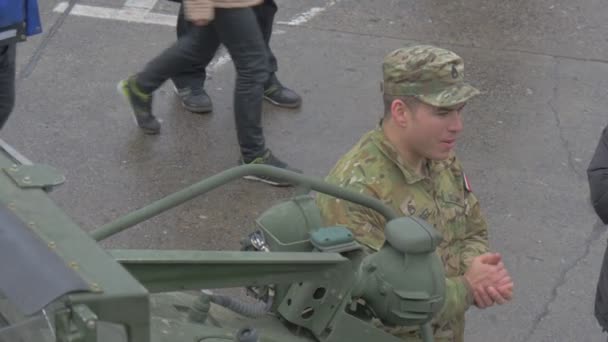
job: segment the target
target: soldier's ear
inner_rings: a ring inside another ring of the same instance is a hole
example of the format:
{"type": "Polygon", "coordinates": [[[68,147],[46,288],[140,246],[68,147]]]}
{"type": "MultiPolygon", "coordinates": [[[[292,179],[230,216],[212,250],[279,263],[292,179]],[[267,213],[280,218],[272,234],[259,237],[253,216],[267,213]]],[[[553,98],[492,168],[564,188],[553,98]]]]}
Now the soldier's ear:
{"type": "Polygon", "coordinates": [[[402,127],[406,127],[409,121],[409,118],[411,115],[409,107],[405,104],[403,100],[399,99],[394,99],[391,104],[391,119],[397,126],[402,127]]]}

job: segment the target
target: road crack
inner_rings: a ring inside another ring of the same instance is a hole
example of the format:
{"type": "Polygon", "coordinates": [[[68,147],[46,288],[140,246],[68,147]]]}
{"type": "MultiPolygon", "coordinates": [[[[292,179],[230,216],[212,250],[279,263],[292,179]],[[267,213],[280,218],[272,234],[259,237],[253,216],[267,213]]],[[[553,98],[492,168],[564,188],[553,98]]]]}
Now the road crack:
{"type": "Polygon", "coordinates": [[[608,230],[608,226],[598,221],[584,243],[584,252],[564,267],[561,271],[555,284],[551,290],[550,299],[545,304],[542,311],[532,320],[532,325],[523,341],[532,342],[531,338],[538,328],[540,324],[550,313],[550,307],[557,299],[559,289],[567,282],[567,274],[573,269],[579,265],[581,261],[587,257],[590,253],[592,243],[608,230]]]}
{"type": "Polygon", "coordinates": [[[569,147],[569,143],[565,135],[564,129],[557,109],[555,103],[557,101],[559,89],[559,72],[560,60],[557,58],[554,67],[554,75],[553,75],[555,83],[553,88],[553,92],[552,96],[547,103],[554,117],[558,131],[559,136],[562,146],[566,152],[567,156],[567,160],[569,168],[573,171],[580,180],[585,181],[587,176],[582,171],[577,168],[573,152],[569,147]]]}
{"type": "Polygon", "coordinates": [[[20,71],[18,75],[18,80],[20,81],[28,77],[32,73],[46,48],[59,29],[61,28],[69,14],[71,10],[75,5],[78,0],[70,0],[66,9],[53,24],[48,30],[47,34],[42,40],[27,63],[20,71]]]}

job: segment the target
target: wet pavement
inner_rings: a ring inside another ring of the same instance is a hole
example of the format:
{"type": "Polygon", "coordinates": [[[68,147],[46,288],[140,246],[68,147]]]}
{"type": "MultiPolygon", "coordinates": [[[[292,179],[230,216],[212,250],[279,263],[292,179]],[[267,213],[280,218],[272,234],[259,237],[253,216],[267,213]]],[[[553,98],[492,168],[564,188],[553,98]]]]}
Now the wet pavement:
{"type": "MultiPolygon", "coordinates": [[[[599,0],[578,1],[447,1],[375,0],[307,1],[281,0],[272,46],[279,61],[280,81],[301,93],[305,102],[300,110],[285,110],[265,105],[264,124],[268,144],[276,154],[313,176],[322,177],[360,135],[377,124],[382,108],[379,86],[382,58],[387,52],[409,43],[430,43],[451,49],[464,57],[466,77],[484,93],[467,105],[464,132],[457,150],[489,222],[492,248],[502,253],[516,283],[516,298],[510,304],[485,310],[470,309],[467,320],[467,341],[602,341],[606,339],[593,317],[593,296],[607,235],[589,205],[585,170],[607,118],[608,69],[608,11],[599,0]]],[[[206,87],[214,102],[214,113],[198,116],[182,109],[169,82],[156,94],[154,110],[163,121],[163,134],[154,137],[141,135],[115,88],[117,81],[135,72],[176,38],[173,26],[168,26],[176,12],[175,4],[164,1],[142,1],[150,6],[121,21],[116,12],[104,19],[95,8],[119,10],[128,4],[125,0],[47,1],[41,3],[45,33],[19,46],[17,106],[1,136],[33,161],[50,164],[65,172],[68,181],[52,193],[53,198],[87,231],[195,182],[235,165],[239,157],[232,113],[233,66],[229,63],[214,65],[206,87]],[[152,14],[148,23],[136,22],[142,11],[152,14]]],[[[252,229],[254,219],[273,204],[290,197],[294,190],[272,188],[262,184],[237,181],[107,240],[106,245],[114,247],[177,249],[237,249],[239,238],[252,229]]]]}

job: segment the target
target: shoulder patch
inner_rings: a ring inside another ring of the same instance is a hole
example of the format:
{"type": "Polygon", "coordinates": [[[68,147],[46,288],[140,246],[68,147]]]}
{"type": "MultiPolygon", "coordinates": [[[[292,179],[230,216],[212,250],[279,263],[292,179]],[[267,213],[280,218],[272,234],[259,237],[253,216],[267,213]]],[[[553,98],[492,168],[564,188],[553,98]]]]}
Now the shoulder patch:
{"type": "Polygon", "coordinates": [[[472,192],[471,186],[469,181],[465,173],[463,172],[462,171],[464,187],[468,192],[472,192]]]}

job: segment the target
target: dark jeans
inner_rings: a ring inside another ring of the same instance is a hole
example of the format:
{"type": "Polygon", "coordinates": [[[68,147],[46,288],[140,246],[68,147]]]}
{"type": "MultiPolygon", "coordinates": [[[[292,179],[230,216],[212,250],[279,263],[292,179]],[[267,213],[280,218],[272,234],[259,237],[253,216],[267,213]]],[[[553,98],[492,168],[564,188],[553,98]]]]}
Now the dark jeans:
{"type": "MultiPolygon", "coordinates": [[[[275,74],[278,69],[277,61],[269,46],[270,42],[275,15],[278,9],[274,0],[265,0],[262,4],[252,7],[257,18],[258,24],[263,36],[269,61],[271,74],[268,83],[275,81],[275,74]]],[[[182,72],[172,78],[173,83],[179,88],[203,88],[206,77],[206,64],[198,64],[185,67],[182,72]]],[[[193,25],[184,18],[184,6],[181,4],[179,11],[176,29],[178,39],[187,33],[193,25]]],[[[264,87],[267,88],[269,84],[264,87]]]]}
{"type": "Polygon", "coordinates": [[[15,68],[16,44],[13,43],[8,45],[0,46],[0,129],[3,127],[10,115],[13,109],[15,101],[15,68]]]}
{"type": "Polygon", "coordinates": [[[147,93],[151,93],[158,89],[166,80],[183,72],[184,68],[199,65],[206,65],[212,60],[221,42],[226,47],[231,56],[237,72],[237,76],[234,94],[234,113],[238,140],[243,158],[247,162],[254,158],[262,155],[266,151],[261,121],[264,85],[269,76],[268,56],[263,37],[255,15],[251,8],[215,8],[215,19],[208,25],[200,27],[193,27],[173,45],[148,63],[143,71],[136,76],[136,81],[141,90],[147,93]]]}

